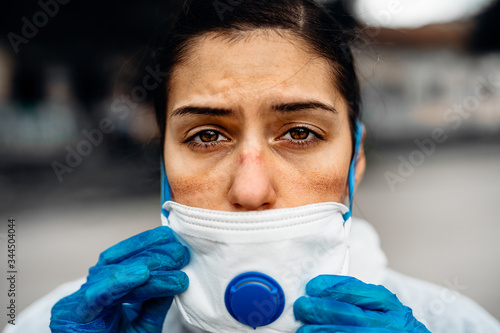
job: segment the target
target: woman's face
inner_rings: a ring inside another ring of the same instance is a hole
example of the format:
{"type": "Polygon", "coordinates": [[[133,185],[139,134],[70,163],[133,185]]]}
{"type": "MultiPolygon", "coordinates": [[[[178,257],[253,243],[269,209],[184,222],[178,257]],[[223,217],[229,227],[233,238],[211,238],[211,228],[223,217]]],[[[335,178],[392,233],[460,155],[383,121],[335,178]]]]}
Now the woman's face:
{"type": "MultiPolygon", "coordinates": [[[[168,98],[164,163],[171,187],[173,200],[181,204],[202,208],[229,211],[242,211],[292,207],[321,202],[344,202],[352,146],[347,105],[331,80],[331,69],[327,61],[311,52],[296,39],[282,37],[272,31],[259,31],[239,40],[229,42],[224,38],[207,35],[196,42],[185,61],[175,67],[170,83],[168,98]]],[[[364,162],[358,172],[364,171],[364,162]]]]}

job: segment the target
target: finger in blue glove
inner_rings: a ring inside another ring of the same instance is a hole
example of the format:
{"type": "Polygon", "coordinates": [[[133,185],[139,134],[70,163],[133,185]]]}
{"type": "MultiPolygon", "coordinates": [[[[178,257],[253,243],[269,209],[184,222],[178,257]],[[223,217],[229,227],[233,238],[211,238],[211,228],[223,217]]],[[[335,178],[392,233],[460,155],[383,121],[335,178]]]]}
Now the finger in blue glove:
{"type": "Polygon", "coordinates": [[[307,297],[301,297],[294,304],[294,311],[295,317],[308,325],[302,327],[299,332],[336,332],[337,329],[341,331],[349,328],[349,332],[378,332],[391,331],[404,332],[429,332],[424,325],[415,319],[410,308],[403,305],[396,296],[384,287],[379,285],[367,284],[353,277],[332,275],[321,275],[308,282],[306,289],[307,297]]]}
{"type": "Polygon", "coordinates": [[[188,287],[189,281],[187,275],[179,270],[189,262],[189,251],[177,241],[176,237],[170,228],[162,226],[139,234],[117,244],[102,253],[96,266],[90,268],[86,283],[75,293],[62,299],[53,307],[50,327],[53,332],[91,332],[95,333],[126,332],[161,332],[163,322],[172,302],[173,296],[182,292],[188,287]]]}

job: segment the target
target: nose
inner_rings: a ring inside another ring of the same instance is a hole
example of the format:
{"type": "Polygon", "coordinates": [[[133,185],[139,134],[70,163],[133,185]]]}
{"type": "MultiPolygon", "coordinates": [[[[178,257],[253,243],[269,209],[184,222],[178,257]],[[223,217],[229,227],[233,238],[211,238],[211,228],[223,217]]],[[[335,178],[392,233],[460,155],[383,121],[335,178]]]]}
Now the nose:
{"type": "Polygon", "coordinates": [[[250,210],[261,210],[273,208],[276,201],[276,193],[273,184],[272,169],[269,164],[265,162],[264,155],[260,152],[242,152],[238,157],[238,161],[233,171],[231,188],[228,193],[228,199],[232,206],[237,210],[245,211],[250,210]]]}

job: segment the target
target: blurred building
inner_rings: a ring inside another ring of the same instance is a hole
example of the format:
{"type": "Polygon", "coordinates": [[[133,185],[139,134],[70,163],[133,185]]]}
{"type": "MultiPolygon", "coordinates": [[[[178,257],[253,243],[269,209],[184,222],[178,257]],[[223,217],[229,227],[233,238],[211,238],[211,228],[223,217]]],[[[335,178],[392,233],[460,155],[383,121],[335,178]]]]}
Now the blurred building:
{"type": "MultiPolygon", "coordinates": [[[[421,5],[405,1],[394,2],[400,7],[392,8],[390,2],[372,1],[386,5],[370,16],[365,13],[350,9],[359,24],[354,29],[358,47],[355,51],[362,87],[364,120],[372,132],[372,140],[388,143],[407,143],[418,137],[429,137],[434,129],[443,129],[449,141],[467,139],[498,140],[500,136],[500,65],[500,40],[490,31],[486,33],[485,28],[494,26],[500,17],[499,2],[477,1],[476,12],[466,12],[449,22],[434,22],[421,26],[403,20],[398,16],[406,16],[413,10],[417,11],[421,5]],[[378,15],[380,21],[373,21],[378,15]]],[[[428,11],[433,10],[427,0],[428,11]]],[[[423,18],[416,17],[413,21],[417,22],[423,18]]],[[[448,13],[443,13],[443,17],[448,17],[448,13]]]]}

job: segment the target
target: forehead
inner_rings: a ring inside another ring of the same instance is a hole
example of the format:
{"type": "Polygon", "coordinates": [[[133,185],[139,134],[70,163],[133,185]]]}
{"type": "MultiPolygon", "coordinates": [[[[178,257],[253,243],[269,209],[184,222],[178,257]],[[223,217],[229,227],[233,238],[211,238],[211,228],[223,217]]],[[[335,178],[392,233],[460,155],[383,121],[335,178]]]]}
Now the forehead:
{"type": "Polygon", "coordinates": [[[285,32],[278,33],[271,30],[253,31],[242,37],[231,39],[226,36],[211,33],[195,40],[193,44],[187,51],[186,58],[174,68],[170,81],[167,111],[184,103],[226,102],[230,104],[249,102],[271,102],[285,98],[312,98],[332,102],[337,101],[340,97],[335,87],[330,61],[315,54],[308,45],[296,37],[285,32]]]}

